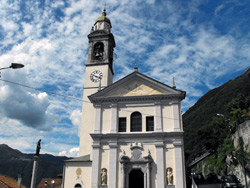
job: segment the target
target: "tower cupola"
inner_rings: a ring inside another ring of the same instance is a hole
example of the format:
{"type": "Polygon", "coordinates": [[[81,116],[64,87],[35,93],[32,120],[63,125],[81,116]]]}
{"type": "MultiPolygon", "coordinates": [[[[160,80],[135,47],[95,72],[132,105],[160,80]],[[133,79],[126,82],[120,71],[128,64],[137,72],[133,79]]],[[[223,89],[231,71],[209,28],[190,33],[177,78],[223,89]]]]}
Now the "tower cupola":
{"type": "Polygon", "coordinates": [[[92,32],[95,31],[100,30],[104,30],[109,33],[110,33],[110,29],[112,28],[110,19],[106,16],[106,9],[104,9],[102,13],[102,17],[101,15],[96,21],[93,28],[92,27],[92,32]]]}

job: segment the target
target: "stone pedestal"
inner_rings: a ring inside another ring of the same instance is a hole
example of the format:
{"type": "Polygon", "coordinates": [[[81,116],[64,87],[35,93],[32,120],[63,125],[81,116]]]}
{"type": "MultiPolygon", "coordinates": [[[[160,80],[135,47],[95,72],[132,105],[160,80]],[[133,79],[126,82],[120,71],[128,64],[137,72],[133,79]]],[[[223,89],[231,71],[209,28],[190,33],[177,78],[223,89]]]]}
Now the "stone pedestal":
{"type": "Polygon", "coordinates": [[[99,186],[99,188],[108,188],[108,186],[106,185],[103,185],[99,186]]]}
{"type": "Polygon", "coordinates": [[[175,185],[167,185],[166,188],[175,188],[175,185]]]}

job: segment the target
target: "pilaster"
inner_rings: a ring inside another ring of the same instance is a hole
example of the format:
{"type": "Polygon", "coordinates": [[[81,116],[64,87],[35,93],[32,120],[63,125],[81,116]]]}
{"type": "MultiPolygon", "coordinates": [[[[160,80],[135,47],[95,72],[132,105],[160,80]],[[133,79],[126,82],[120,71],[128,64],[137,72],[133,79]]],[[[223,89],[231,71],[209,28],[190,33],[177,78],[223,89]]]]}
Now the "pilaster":
{"type": "Polygon", "coordinates": [[[182,140],[175,140],[173,144],[174,146],[175,164],[175,170],[174,181],[176,186],[174,187],[179,188],[184,188],[186,187],[185,180],[185,168],[184,157],[183,144],[182,140]]]}
{"type": "Polygon", "coordinates": [[[181,124],[180,113],[180,109],[179,102],[175,102],[172,104],[173,110],[174,126],[174,131],[181,131],[181,124]]]}
{"type": "Polygon", "coordinates": [[[156,176],[157,184],[157,188],[164,188],[165,184],[165,160],[164,145],[163,141],[159,141],[155,143],[156,151],[156,156],[157,172],[156,176]]]}
{"type": "Polygon", "coordinates": [[[111,133],[117,133],[118,131],[118,111],[117,104],[112,104],[111,109],[111,133]]]}
{"type": "Polygon", "coordinates": [[[108,178],[109,182],[109,188],[117,188],[117,179],[118,169],[117,171],[118,167],[118,148],[117,141],[111,141],[109,144],[109,149],[110,147],[109,153],[110,151],[109,156],[109,180],[108,178]]]}
{"type": "Polygon", "coordinates": [[[101,127],[102,113],[102,109],[100,104],[96,104],[95,107],[95,126],[94,133],[101,133],[101,127]]]}
{"type": "Polygon", "coordinates": [[[93,148],[92,153],[92,170],[91,187],[93,188],[97,188],[99,186],[99,182],[100,166],[100,148],[101,150],[100,142],[98,141],[94,141],[92,147],[93,148]]]}
{"type": "Polygon", "coordinates": [[[154,131],[158,132],[162,132],[163,131],[162,122],[162,110],[161,103],[159,102],[155,102],[155,115],[156,119],[155,117],[156,121],[156,130],[154,131]]]}

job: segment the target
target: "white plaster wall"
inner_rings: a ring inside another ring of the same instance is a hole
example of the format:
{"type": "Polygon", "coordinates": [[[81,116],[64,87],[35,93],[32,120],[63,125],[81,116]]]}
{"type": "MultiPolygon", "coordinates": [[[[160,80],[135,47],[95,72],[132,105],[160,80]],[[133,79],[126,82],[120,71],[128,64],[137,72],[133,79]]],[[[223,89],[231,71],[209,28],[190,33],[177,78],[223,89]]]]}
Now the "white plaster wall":
{"type": "Polygon", "coordinates": [[[166,159],[165,157],[166,162],[165,165],[166,163],[166,168],[171,167],[174,171],[175,165],[174,167],[175,162],[174,151],[174,146],[171,144],[167,144],[166,146],[165,153],[166,159]]]}
{"type": "Polygon", "coordinates": [[[82,156],[90,154],[92,159],[92,139],[90,135],[94,130],[95,120],[95,109],[92,103],[89,102],[88,96],[92,95],[98,91],[99,83],[92,82],[90,79],[90,75],[93,71],[98,70],[100,70],[103,74],[102,82],[101,82],[103,87],[108,85],[112,83],[112,74],[108,66],[109,65],[101,65],[99,66],[87,66],[86,68],[85,75],[83,99],[82,112],[81,124],[80,135],[80,141],[79,156],[82,156]],[[94,87],[96,88],[91,88],[94,87]]]}
{"type": "MultiPolygon", "coordinates": [[[[81,125],[80,132],[80,141],[79,156],[82,156],[87,155],[92,153],[92,139],[89,133],[93,132],[95,123],[96,122],[92,120],[95,120],[95,110],[92,103],[88,102],[83,102],[82,111],[81,125]]],[[[98,90],[96,89],[87,89],[84,91],[84,95],[83,99],[84,101],[88,101],[90,100],[86,97],[89,95],[96,92],[98,90]]]]}
{"type": "Polygon", "coordinates": [[[165,132],[169,132],[174,130],[173,112],[172,107],[171,105],[165,105],[167,106],[162,106],[162,113],[163,119],[162,117],[163,123],[163,131],[165,132]]]}
{"type": "Polygon", "coordinates": [[[110,133],[111,127],[111,108],[104,108],[102,111],[102,126],[101,124],[102,129],[102,133],[110,133]]]}
{"type": "Polygon", "coordinates": [[[103,148],[101,151],[101,158],[100,171],[102,168],[106,168],[108,171],[109,174],[109,149],[108,145],[105,145],[101,147],[103,148]]]}
{"type": "Polygon", "coordinates": [[[74,162],[65,165],[65,171],[64,184],[64,188],[72,188],[78,183],[82,185],[82,188],[87,188],[91,187],[91,162],[83,162],[85,163],[79,162],[74,162]],[[79,167],[82,171],[81,175],[79,176],[77,176],[76,171],[79,167]]]}

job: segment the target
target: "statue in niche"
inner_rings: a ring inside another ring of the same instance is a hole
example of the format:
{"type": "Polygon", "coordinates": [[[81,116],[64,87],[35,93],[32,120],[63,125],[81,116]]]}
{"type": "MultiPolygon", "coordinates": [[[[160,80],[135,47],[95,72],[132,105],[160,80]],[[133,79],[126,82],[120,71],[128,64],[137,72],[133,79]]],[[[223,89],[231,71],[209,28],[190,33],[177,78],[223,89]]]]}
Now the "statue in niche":
{"type": "Polygon", "coordinates": [[[106,168],[102,168],[101,171],[101,185],[103,186],[107,185],[107,169],[106,168]]]}
{"type": "Polygon", "coordinates": [[[166,169],[167,173],[167,185],[173,185],[173,171],[171,167],[170,167],[166,169]]]}

